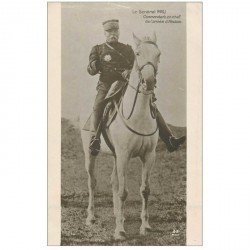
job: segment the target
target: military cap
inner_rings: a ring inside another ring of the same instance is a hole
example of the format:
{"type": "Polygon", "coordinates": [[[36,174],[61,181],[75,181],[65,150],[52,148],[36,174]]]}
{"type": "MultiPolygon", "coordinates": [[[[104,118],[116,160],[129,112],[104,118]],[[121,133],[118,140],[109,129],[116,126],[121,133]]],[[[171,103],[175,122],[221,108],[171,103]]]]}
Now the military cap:
{"type": "Polygon", "coordinates": [[[107,31],[113,29],[119,29],[119,20],[115,19],[111,19],[113,20],[108,20],[102,23],[105,31],[107,31]]]}

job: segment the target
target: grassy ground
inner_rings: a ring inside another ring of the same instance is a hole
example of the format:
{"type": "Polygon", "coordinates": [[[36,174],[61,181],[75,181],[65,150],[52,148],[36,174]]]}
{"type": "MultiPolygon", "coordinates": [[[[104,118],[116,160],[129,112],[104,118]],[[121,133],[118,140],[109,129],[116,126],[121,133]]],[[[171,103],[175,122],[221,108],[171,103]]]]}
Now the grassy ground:
{"type": "MultiPolygon", "coordinates": [[[[139,235],[141,203],[141,199],[139,191],[141,180],[141,167],[138,159],[133,159],[128,169],[128,180],[129,194],[126,202],[125,221],[125,229],[127,233],[127,240],[119,242],[113,240],[113,235],[115,227],[115,222],[113,214],[112,193],[110,181],[110,177],[113,165],[111,156],[101,154],[98,156],[96,168],[97,178],[97,183],[95,200],[95,204],[97,220],[93,227],[88,227],[85,223],[88,200],[87,175],[84,166],[84,155],[82,149],[80,134],[80,130],[75,127],[67,119],[62,119],[62,136],[61,203],[62,208],[61,215],[61,245],[185,245],[186,239],[186,149],[184,145],[179,151],[170,154],[166,152],[163,144],[160,140],[157,149],[157,160],[151,174],[151,193],[149,199],[149,205],[150,223],[153,230],[148,235],[143,237],[139,235]]],[[[185,129],[172,127],[176,135],[181,135],[186,133],[185,129]]]]}

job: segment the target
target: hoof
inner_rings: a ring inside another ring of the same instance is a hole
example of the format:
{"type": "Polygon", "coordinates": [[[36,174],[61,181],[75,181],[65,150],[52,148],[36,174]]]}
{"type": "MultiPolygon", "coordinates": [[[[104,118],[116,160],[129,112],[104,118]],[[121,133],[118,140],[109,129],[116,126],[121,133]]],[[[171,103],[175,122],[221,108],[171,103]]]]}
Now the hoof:
{"type": "Polygon", "coordinates": [[[140,235],[144,236],[147,235],[148,235],[148,233],[152,231],[151,227],[149,226],[145,227],[140,227],[140,235]]]}
{"type": "Polygon", "coordinates": [[[87,226],[91,226],[95,223],[96,219],[93,215],[92,217],[88,217],[86,220],[86,224],[87,226]]]}
{"type": "Polygon", "coordinates": [[[116,240],[125,240],[126,238],[126,233],[123,231],[119,231],[121,232],[115,233],[114,238],[116,240]]]}

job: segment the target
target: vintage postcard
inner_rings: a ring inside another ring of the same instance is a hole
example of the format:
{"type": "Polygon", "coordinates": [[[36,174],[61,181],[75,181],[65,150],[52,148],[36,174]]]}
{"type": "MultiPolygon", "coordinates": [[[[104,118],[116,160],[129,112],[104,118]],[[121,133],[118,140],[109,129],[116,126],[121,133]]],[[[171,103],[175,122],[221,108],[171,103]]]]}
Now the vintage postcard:
{"type": "Polygon", "coordinates": [[[119,245],[158,246],[181,245],[202,245],[202,57],[202,3],[150,2],[145,3],[133,2],[82,3],[48,3],[48,245],[119,245]]]}

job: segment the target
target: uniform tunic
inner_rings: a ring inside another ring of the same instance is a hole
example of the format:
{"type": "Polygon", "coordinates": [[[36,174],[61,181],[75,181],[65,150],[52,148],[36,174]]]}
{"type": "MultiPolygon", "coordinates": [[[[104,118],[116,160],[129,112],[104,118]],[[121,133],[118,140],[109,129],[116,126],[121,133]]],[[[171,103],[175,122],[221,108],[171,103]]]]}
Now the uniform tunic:
{"type": "Polygon", "coordinates": [[[111,48],[105,43],[98,45],[94,46],[91,51],[89,58],[89,64],[87,70],[90,75],[95,75],[100,72],[99,82],[98,85],[97,90],[102,89],[108,91],[112,84],[113,83],[118,80],[124,80],[120,74],[125,70],[130,70],[133,68],[134,58],[134,53],[130,45],[126,45],[118,42],[110,44],[115,50],[111,48]],[[90,66],[95,60],[95,67],[90,66]]]}

